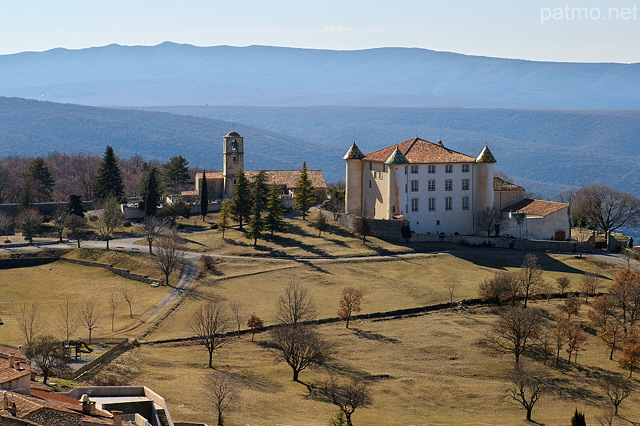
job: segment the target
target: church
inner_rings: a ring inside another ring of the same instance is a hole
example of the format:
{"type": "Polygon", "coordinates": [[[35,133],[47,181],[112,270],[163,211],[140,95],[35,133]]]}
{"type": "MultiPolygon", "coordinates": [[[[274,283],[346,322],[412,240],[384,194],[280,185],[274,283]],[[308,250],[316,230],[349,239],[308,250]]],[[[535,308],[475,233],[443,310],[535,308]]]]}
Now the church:
{"type": "Polygon", "coordinates": [[[525,189],[494,177],[494,166],[496,159],[486,145],[477,156],[470,156],[446,147],[441,140],[435,143],[416,137],[364,155],[354,142],[343,158],[346,162],[346,180],[345,213],[366,218],[387,220],[400,219],[408,220],[411,231],[417,234],[481,235],[483,231],[479,229],[476,219],[479,213],[488,209],[494,209],[502,218],[502,228],[498,228],[496,234],[521,238],[540,239],[565,239],[569,234],[569,210],[567,204],[525,199],[525,189]]]}
{"type": "MultiPolygon", "coordinates": [[[[250,181],[261,171],[257,170],[244,170],[244,139],[239,133],[232,131],[223,137],[223,163],[222,171],[206,172],[207,193],[214,209],[219,206],[222,199],[231,198],[234,194],[234,187],[236,183],[238,174],[243,171],[246,178],[250,181]]],[[[300,170],[265,170],[268,185],[276,183],[281,188],[284,207],[291,207],[293,203],[293,197],[297,190],[297,184],[300,174],[300,170]]],[[[324,193],[328,188],[321,170],[308,170],[308,175],[315,190],[324,193]]],[[[195,197],[200,195],[203,181],[203,173],[197,173],[195,177],[195,191],[185,191],[181,195],[195,197]]]]}

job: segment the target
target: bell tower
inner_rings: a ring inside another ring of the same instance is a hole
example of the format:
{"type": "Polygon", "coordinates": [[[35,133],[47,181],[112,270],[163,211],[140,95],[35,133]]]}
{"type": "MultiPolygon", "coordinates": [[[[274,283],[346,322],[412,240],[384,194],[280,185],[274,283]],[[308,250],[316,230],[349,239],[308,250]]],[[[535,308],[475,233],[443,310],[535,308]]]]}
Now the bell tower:
{"type": "Polygon", "coordinates": [[[238,173],[244,170],[244,160],[243,137],[233,130],[223,137],[223,177],[224,181],[223,194],[225,198],[233,196],[236,179],[238,173]]]}

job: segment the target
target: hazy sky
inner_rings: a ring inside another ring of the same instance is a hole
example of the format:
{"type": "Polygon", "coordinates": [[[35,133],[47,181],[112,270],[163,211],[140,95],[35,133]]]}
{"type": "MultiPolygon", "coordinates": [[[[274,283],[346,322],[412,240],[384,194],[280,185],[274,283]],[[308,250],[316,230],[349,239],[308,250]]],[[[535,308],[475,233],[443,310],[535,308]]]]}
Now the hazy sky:
{"type": "Polygon", "coordinates": [[[126,1],[114,0],[0,0],[0,55],[30,50],[39,51],[56,47],[79,48],[117,43],[127,45],[154,45],[166,40],[203,46],[222,45],[246,46],[254,44],[329,49],[356,49],[392,46],[416,47],[478,55],[539,60],[599,62],[640,62],[640,0],[397,0],[391,1],[369,0],[224,0],[130,0],[126,1]]]}

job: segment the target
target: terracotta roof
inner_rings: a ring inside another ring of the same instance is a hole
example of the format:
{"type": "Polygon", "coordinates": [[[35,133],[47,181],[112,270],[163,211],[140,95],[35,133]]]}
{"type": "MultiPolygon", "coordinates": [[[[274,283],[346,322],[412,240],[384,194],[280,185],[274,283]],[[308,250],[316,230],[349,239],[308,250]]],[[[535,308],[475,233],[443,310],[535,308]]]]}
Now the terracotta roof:
{"type": "Polygon", "coordinates": [[[355,142],[354,142],[350,149],[348,151],[343,158],[345,160],[356,159],[360,159],[364,158],[364,154],[362,152],[357,146],[355,142]]]}
{"type": "Polygon", "coordinates": [[[198,192],[194,190],[191,190],[187,191],[181,191],[180,195],[183,196],[197,196],[198,194],[198,192]]]}
{"type": "Polygon", "coordinates": [[[0,359],[0,384],[12,381],[22,377],[31,375],[31,369],[29,365],[23,364],[21,362],[21,369],[19,370],[9,367],[9,360],[0,359]]]}
{"type": "Polygon", "coordinates": [[[397,147],[410,163],[418,164],[441,163],[467,163],[476,162],[475,158],[458,152],[445,147],[440,143],[434,143],[418,138],[413,138],[392,146],[375,151],[366,155],[363,159],[378,162],[385,162],[393,153],[397,147]]]}
{"type": "Polygon", "coordinates": [[[504,212],[524,213],[528,215],[543,216],[543,217],[569,207],[569,204],[549,201],[528,199],[521,200],[522,201],[503,209],[504,212]]]}
{"type": "Polygon", "coordinates": [[[397,146],[396,148],[391,155],[385,162],[385,164],[395,165],[408,164],[410,163],[407,159],[399,149],[397,146]]]}
{"type": "Polygon", "coordinates": [[[13,355],[16,359],[25,360],[27,360],[27,358],[20,348],[15,347],[6,345],[0,345],[0,358],[8,358],[9,355],[13,355]]]}
{"type": "MultiPolygon", "coordinates": [[[[296,188],[300,174],[300,170],[265,170],[268,184],[274,183],[287,186],[287,188],[296,188]]],[[[326,189],[327,185],[321,170],[308,170],[308,176],[311,181],[314,188],[319,189],[326,189]]],[[[207,181],[219,179],[223,179],[223,175],[221,171],[214,172],[207,172],[206,175],[207,181]]],[[[252,180],[260,171],[248,170],[244,171],[246,179],[252,180]]],[[[202,174],[198,173],[195,178],[200,180],[202,174]]]]}
{"type": "Polygon", "coordinates": [[[499,177],[495,176],[493,180],[493,190],[496,191],[513,191],[520,190],[524,191],[525,189],[524,188],[520,186],[506,181],[499,177]]]}

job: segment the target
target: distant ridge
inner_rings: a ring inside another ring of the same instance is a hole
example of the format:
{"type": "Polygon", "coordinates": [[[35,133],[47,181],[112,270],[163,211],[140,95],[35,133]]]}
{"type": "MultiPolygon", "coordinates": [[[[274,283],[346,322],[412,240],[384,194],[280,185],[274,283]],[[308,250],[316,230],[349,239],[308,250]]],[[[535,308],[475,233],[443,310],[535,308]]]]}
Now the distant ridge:
{"type": "Polygon", "coordinates": [[[166,42],[155,46],[126,46],[114,45],[76,50],[54,49],[43,52],[27,52],[0,56],[0,95],[92,105],[225,105],[291,106],[346,105],[373,106],[567,108],[592,109],[640,109],[640,64],[538,62],[473,56],[414,48],[385,48],[344,51],[258,46],[238,47],[224,46],[202,47],[166,42]]]}

